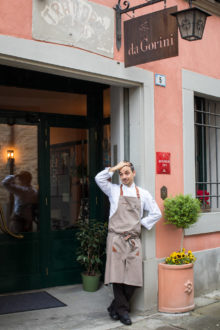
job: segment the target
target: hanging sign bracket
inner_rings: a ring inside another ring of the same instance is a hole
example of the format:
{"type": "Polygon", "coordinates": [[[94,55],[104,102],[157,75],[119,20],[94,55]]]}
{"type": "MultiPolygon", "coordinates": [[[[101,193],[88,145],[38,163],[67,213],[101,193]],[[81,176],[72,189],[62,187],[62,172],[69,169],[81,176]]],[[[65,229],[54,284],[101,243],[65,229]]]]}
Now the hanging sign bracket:
{"type": "Polygon", "coordinates": [[[130,2],[125,0],[124,2],[123,0],[123,6],[124,8],[121,7],[121,0],[118,0],[118,2],[114,8],[113,8],[116,12],[116,44],[118,51],[120,50],[121,46],[121,34],[122,36],[121,29],[121,15],[127,13],[131,11],[134,13],[135,10],[151,5],[158,3],[163,1],[164,3],[165,9],[166,7],[166,0],[146,0],[146,2],[142,4],[136,6],[130,7],[130,2]]]}

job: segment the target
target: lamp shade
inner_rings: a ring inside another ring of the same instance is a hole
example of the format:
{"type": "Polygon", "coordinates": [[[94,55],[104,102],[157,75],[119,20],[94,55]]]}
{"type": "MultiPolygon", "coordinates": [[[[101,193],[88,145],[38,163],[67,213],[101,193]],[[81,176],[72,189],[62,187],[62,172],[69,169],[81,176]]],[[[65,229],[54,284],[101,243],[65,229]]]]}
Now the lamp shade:
{"type": "Polygon", "coordinates": [[[10,159],[14,159],[14,150],[7,150],[7,158],[10,159]]]}
{"type": "Polygon", "coordinates": [[[179,28],[182,39],[184,39],[190,41],[198,40],[202,39],[205,26],[207,17],[211,15],[206,12],[195,7],[194,7],[187,9],[170,14],[176,17],[178,26],[179,28]]]}

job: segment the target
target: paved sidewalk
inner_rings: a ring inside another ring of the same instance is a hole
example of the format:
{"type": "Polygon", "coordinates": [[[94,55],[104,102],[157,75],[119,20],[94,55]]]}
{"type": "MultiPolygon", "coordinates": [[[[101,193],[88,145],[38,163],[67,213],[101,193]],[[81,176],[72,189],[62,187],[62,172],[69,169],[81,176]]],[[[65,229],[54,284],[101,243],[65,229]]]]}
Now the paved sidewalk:
{"type": "Polygon", "coordinates": [[[91,329],[98,330],[121,329],[149,329],[173,330],[177,329],[194,330],[209,330],[220,329],[220,290],[211,293],[195,299],[196,305],[195,310],[189,313],[177,314],[172,314],[160,313],[155,310],[149,311],[145,313],[132,313],[131,316],[133,322],[132,326],[124,326],[118,321],[112,321],[107,314],[106,309],[112,299],[112,293],[111,288],[103,286],[97,292],[91,293],[83,291],[81,285],[69,286],[50,288],[45,290],[66,304],[66,307],[55,308],[18,313],[0,315],[0,329],[5,330],[63,330],[61,329],[70,330],[74,329],[83,330],[87,330],[91,329]]]}
{"type": "MultiPolygon", "coordinates": [[[[213,330],[220,329],[220,291],[216,291],[211,294],[195,299],[196,307],[194,311],[186,313],[178,314],[155,313],[155,314],[149,316],[142,320],[136,322],[129,328],[131,329],[142,330],[140,329],[167,330],[178,330],[182,329],[187,330],[213,330]]],[[[126,329],[129,327],[121,326],[117,329],[126,329]]]]}

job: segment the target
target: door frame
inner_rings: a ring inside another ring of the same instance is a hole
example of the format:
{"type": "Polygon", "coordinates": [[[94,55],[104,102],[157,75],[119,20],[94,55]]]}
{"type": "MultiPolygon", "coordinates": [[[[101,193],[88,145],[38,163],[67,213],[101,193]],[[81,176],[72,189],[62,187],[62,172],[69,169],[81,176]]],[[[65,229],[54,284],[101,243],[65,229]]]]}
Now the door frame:
{"type": "MultiPolygon", "coordinates": [[[[7,65],[35,70],[78,79],[82,79],[111,85],[112,95],[117,94],[117,89],[129,88],[130,141],[137,141],[137,132],[141,142],[140,148],[141,152],[134,148],[134,142],[130,146],[130,156],[138,169],[137,184],[141,184],[144,188],[148,189],[153,196],[155,196],[155,156],[154,105],[154,73],[137,67],[125,68],[122,62],[118,62],[116,53],[115,59],[111,59],[71,47],[49,43],[44,43],[33,40],[28,40],[7,36],[0,36],[0,63],[7,65]]],[[[159,261],[156,257],[156,239],[155,230],[149,231],[143,230],[143,252],[144,276],[147,280],[145,281],[144,286],[135,302],[136,309],[146,310],[156,306],[157,302],[157,264],[159,261]]],[[[116,110],[111,107],[111,111],[123,110],[123,105],[120,97],[114,100],[114,97],[110,97],[117,105],[116,110]]],[[[116,124],[111,123],[111,128],[116,124]]],[[[123,156],[123,152],[118,156],[123,156]]]]}

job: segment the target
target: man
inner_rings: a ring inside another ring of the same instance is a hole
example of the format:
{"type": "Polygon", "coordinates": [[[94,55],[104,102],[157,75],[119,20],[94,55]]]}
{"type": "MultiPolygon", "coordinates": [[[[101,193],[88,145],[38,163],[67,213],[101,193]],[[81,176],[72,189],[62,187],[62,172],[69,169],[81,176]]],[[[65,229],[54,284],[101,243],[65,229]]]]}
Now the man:
{"type": "Polygon", "coordinates": [[[120,320],[123,324],[128,325],[132,324],[129,314],[129,302],[136,288],[143,286],[142,271],[142,256],[140,236],[141,234],[141,224],[150,231],[153,226],[161,217],[161,213],[156,203],[148,191],[136,186],[134,182],[134,178],[136,174],[132,163],[125,161],[121,161],[115,166],[104,170],[97,174],[95,178],[96,182],[102,191],[109,197],[110,205],[110,212],[107,242],[107,256],[105,274],[105,284],[113,283],[114,299],[108,309],[110,317],[115,320],[120,320]],[[121,185],[112,184],[110,180],[115,171],[119,171],[121,185]],[[148,211],[148,215],[142,219],[144,210],[148,211]]]}
{"type": "Polygon", "coordinates": [[[28,171],[23,171],[16,175],[9,175],[2,181],[2,185],[11,193],[14,194],[14,205],[10,223],[10,230],[15,233],[24,232],[31,232],[33,224],[34,216],[34,207],[37,208],[38,196],[37,191],[31,186],[32,176],[28,171]]]}

